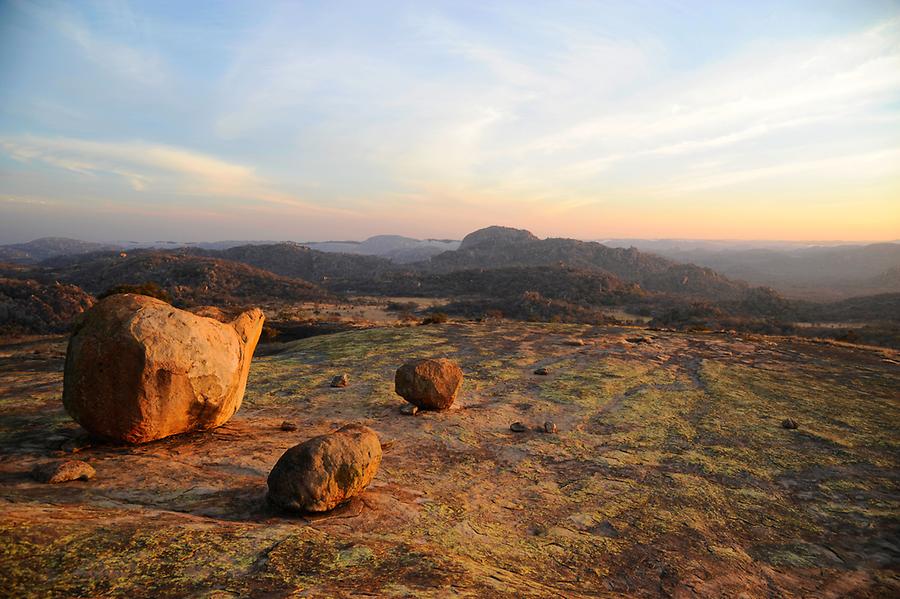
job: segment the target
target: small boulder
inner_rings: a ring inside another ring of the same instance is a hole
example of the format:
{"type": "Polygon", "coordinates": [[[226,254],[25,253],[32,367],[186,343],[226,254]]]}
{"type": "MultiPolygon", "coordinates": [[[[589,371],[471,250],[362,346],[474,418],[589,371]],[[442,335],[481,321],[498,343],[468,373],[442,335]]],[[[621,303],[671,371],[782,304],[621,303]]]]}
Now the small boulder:
{"type": "Polygon", "coordinates": [[[351,423],[331,433],[315,437],[288,450],[281,456],[268,477],[268,501],[283,509],[307,512],[320,512],[330,510],[361,492],[374,478],[382,458],[382,448],[377,434],[371,428],[351,423]]]}
{"type": "Polygon", "coordinates": [[[521,433],[527,431],[527,427],[521,422],[518,421],[511,424],[509,428],[512,432],[521,433]]]}
{"type": "Polygon", "coordinates": [[[781,426],[786,429],[793,430],[798,428],[798,424],[793,418],[787,418],[782,421],[781,426]]]}
{"type": "Polygon", "coordinates": [[[346,374],[341,374],[333,377],[331,381],[330,386],[334,388],[341,388],[349,386],[349,376],[346,374]]]}
{"type": "Polygon", "coordinates": [[[294,423],[289,421],[283,421],[280,426],[280,430],[287,432],[292,432],[298,430],[298,426],[294,423]]]}
{"type": "Polygon", "coordinates": [[[443,358],[437,359],[420,359],[407,362],[396,371],[395,380],[395,392],[407,401],[421,409],[430,410],[441,410],[448,409],[453,403],[461,386],[463,378],[463,373],[461,369],[454,361],[443,358]]]}
{"type": "Polygon", "coordinates": [[[32,477],[39,482],[53,484],[77,480],[88,480],[94,477],[96,473],[94,468],[86,462],[79,460],[67,460],[63,461],[51,462],[36,466],[31,473],[32,477]]]}
{"type": "Polygon", "coordinates": [[[551,421],[546,421],[543,426],[544,432],[550,434],[554,434],[558,432],[558,428],[556,424],[551,421]]]}
{"type": "Polygon", "coordinates": [[[264,321],[263,312],[258,309],[249,310],[228,323],[190,313],[151,297],[133,294],[117,294],[102,300],[90,310],[71,336],[67,350],[64,374],[63,403],[70,416],[91,434],[101,438],[130,443],[142,443],[180,433],[217,427],[228,421],[241,405],[251,361],[264,321]]]}
{"type": "Polygon", "coordinates": [[[405,415],[413,415],[417,414],[419,410],[417,406],[412,404],[407,403],[400,407],[400,412],[405,415]]]}
{"type": "Polygon", "coordinates": [[[550,369],[549,369],[545,367],[540,367],[534,371],[534,374],[537,375],[542,376],[546,376],[550,374],[550,369]]]}

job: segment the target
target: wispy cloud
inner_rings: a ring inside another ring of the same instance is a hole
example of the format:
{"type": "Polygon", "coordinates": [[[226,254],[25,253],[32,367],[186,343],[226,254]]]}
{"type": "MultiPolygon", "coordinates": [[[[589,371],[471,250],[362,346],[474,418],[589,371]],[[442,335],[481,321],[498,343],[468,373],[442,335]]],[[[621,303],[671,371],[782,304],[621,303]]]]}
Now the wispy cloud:
{"type": "Polygon", "coordinates": [[[26,162],[39,161],[75,173],[88,176],[111,175],[125,179],[136,192],[156,188],[169,192],[223,198],[236,198],[252,202],[301,208],[321,213],[346,214],[347,211],[330,208],[308,202],[282,191],[258,175],[254,168],[186,149],[138,141],[124,142],[104,142],[67,138],[27,136],[0,136],[0,148],[13,159],[26,162]]]}
{"type": "Polygon", "coordinates": [[[137,20],[126,2],[104,2],[102,7],[107,27],[103,33],[89,26],[85,19],[76,9],[76,5],[60,2],[36,2],[29,0],[17,0],[13,3],[23,12],[44,25],[55,30],[71,42],[85,58],[119,77],[146,86],[160,87],[170,82],[169,70],[159,51],[145,44],[136,44],[135,40],[144,36],[137,20]]]}
{"type": "Polygon", "coordinates": [[[72,4],[14,0],[22,26],[8,28],[34,47],[16,65],[12,99],[0,108],[0,151],[19,161],[53,168],[23,168],[0,182],[0,191],[121,196],[150,209],[189,202],[226,211],[255,210],[276,220],[305,223],[307,213],[368,225],[373,233],[414,221],[473,224],[510,215],[540,223],[542,217],[589,227],[585,214],[625,214],[638,203],[661,219],[696,197],[715,198],[737,215],[740,199],[777,182],[786,201],[811,204],[838,189],[896,187],[900,168],[890,163],[900,145],[900,21],[895,10],[834,9],[811,21],[796,7],[771,9],[792,19],[791,27],[768,27],[774,17],[737,0],[698,8],[690,3],[430,3],[374,4],[228,3],[214,23],[197,5],[140,7],[121,0],[72,4]],[[65,75],[41,80],[41,68],[65,75]]]}
{"type": "Polygon", "coordinates": [[[800,174],[814,175],[820,182],[834,179],[862,182],[875,181],[885,177],[900,177],[900,147],[890,150],[843,155],[811,160],[801,160],[789,163],[753,168],[742,168],[702,175],[694,175],[674,179],[661,186],[645,189],[659,197],[679,196],[707,190],[732,187],[757,181],[791,177],[800,174]]]}
{"type": "Polygon", "coordinates": [[[623,110],[621,105],[612,107],[600,117],[580,120],[562,131],[536,139],[527,149],[550,153],[602,143],[605,148],[637,148],[630,155],[639,156],[645,153],[677,153],[729,146],[803,124],[841,120],[866,111],[875,103],[896,100],[900,91],[900,21],[892,20],[863,32],[822,40],[760,44],[709,68],[672,78],[633,100],[640,108],[623,110]]]}

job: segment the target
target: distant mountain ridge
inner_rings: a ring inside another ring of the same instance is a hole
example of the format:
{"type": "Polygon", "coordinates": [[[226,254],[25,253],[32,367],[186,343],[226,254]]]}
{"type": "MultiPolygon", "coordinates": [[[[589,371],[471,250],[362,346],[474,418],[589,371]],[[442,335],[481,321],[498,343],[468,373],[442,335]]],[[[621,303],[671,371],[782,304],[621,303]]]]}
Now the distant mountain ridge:
{"type": "Polygon", "coordinates": [[[410,266],[427,272],[446,273],[462,270],[520,267],[559,267],[583,270],[597,270],[612,274],[626,282],[635,283],[650,291],[701,296],[718,300],[738,300],[750,289],[746,283],[731,280],[708,268],[679,264],[661,257],[631,248],[609,248],[599,243],[560,238],[539,239],[527,230],[493,226],[473,232],[465,237],[458,250],[446,252],[410,266]]]}
{"type": "Polygon", "coordinates": [[[5,262],[23,264],[32,264],[58,256],[78,255],[101,251],[108,251],[118,249],[115,245],[102,243],[88,242],[75,239],[58,237],[44,237],[27,242],[0,246],[0,262],[5,262]]]}
{"type": "Polygon", "coordinates": [[[286,243],[303,246],[323,252],[356,254],[382,257],[399,264],[409,263],[424,260],[442,252],[455,249],[459,246],[460,241],[445,239],[418,239],[396,235],[377,235],[362,241],[288,242],[268,240],[226,240],[211,242],[185,242],[166,240],[143,242],[122,240],[105,243],[89,242],[69,238],[51,237],[43,238],[24,243],[0,245],[0,262],[27,264],[35,264],[47,259],[59,256],[78,255],[100,251],[147,249],[172,250],[188,249],[225,250],[237,247],[255,245],[275,245],[286,243]]]}
{"type": "Polygon", "coordinates": [[[345,241],[325,242],[307,242],[300,244],[311,249],[326,252],[337,252],[377,256],[385,258],[399,264],[409,263],[427,259],[442,252],[457,249],[460,242],[453,240],[418,239],[396,235],[377,235],[360,242],[345,241]]]}
{"type": "Polygon", "coordinates": [[[223,251],[195,250],[196,254],[245,263],[283,276],[300,278],[314,283],[332,285],[337,281],[348,281],[376,276],[393,268],[393,264],[387,259],[373,256],[318,251],[297,243],[285,242],[276,244],[233,247],[223,251]]]}
{"type": "Polygon", "coordinates": [[[712,244],[631,240],[635,246],[644,251],[651,251],[674,261],[709,267],[727,276],[747,281],[752,284],[770,286],[787,295],[815,300],[839,299],[843,297],[900,291],[900,243],[877,243],[860,245],[804,246],[799,247],[738,249],[712,244]]]}
{"type": "Polygon", "coordinates": [[[593,270],[609,273],[628,283],[636,283],[648,291],[700,297],[715,300],[738,300],[752,285],[771,286],[787,297],[820,301],[900,291],[900,243],[811,246],[794,242],[765,242],[766,248],[754,247],[762,242],[736,242],[708,240],[608,240],[612,245],[561,238],[540,239],[524,229],[494,226],[469,233],[463,240],[419,239],[397,235],[377,235],[362,241],[298,242],[227,241],[186,243],[173,241],[96,243],[56,237],[41,238],[28,243],[0,246],[0,262],[30,265],[69,256],[84,256],[97,252],[125,251],[129,253],[145,246],[241,262],[279,275],[313,281],[333,289],[354,290],[364,281],[394,270],[438,274],[477,269],[560,267],[582,271],[593,270]]]}
{"type": "Polygon", "coordinates": [[[41,271],[34,275],[48,281],[56,280],[77,285],[95,296],[115,286],[129,284],[155,283],[169,293],[175,302],[186,305],[219,304],[242,304],[250,302],[265,302],[272,299],[296,301],[318,301],[330,298],[331,294],[320,287],[300,278],[281,276],[245,263],[199,255],[183,251],[137,250],[122,255],[117,252],[104,252],[74,257],[59,257],[43,262],[41,271]]]}
{"type": "MultiPolygon", "coordinates": [[[[630,317],[652,318],[653,326],[714,329],[734,328],[759,332],[792,332],[796,323],[817,334],[833,335],[834,329],[818,323],[858,323],[863,338],[882,344],[897,344],[899,293],[852,298],[843,302],[821,303],[786,298],[767,287],[754,287],[705,267],[684,264],[634,248],[611,248],[599,243],[560,238],[540,239],[528,231],[506,227],[489,227],[470,233],[454,248],[408,264],[361,253],[322,252],[299,243],[248,244],[213,250],[195,245],[176,249],[96,249],[97,244],[73,243],[69,240],[35,240],[27,260],[36,260],[35,246],[52,255],[38,263],[0,264],[0,277],[6,277],[0,297],[0,324],[11,330],[38,332],[59,331],[96,296],[121,285],[158,284],[178,306],[212,305],[231,306],[254,304],[272,307],[304,301],[329,302],[339,295],[412,296],[446,299],[443,309],[458,316],[480,318],[501,314],[514,319],[575,322],[609,322],[613,311],[630,317]]],[[[367,240],[369,251],[417,250],[417,245],[399,236],[381,236],[367,240]]],[[[889,267],[874,278],[888,284],[900,275],[900,268],[889,267]]],[[[887,252],[889,264],[891,247],[866,250],[887,252]]]]}

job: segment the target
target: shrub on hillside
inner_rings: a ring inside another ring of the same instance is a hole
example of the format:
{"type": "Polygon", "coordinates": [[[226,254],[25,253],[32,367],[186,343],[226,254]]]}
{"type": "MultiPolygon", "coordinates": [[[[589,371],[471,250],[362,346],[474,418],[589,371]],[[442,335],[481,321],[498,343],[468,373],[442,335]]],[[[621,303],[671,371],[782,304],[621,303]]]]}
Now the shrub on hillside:
{"type": "Polygon", "coordinates": [[[437,324],[441,324],[446,323],[449,319],[448,315],[443,312],[435,312],[426,316],[421,322],[422,325],[437,324]]]}
{"type": "Polygon", "coordinates": [[[103,299],[112,295],[129,293],[143,295],[159,299],[171,304],[172,299],[167,291],[154,282],[146,282],[141,284],[123,284],[114,286],[110,288],[98,295],[98,299],[103,299]]]}
{"type": "Polygon", "coordinates": [[[387,304],[386,309],[387,311],[398,312],[415,312],[419,307],[417,303],[413,301],[404,302],[392,301],[387,304]]]}

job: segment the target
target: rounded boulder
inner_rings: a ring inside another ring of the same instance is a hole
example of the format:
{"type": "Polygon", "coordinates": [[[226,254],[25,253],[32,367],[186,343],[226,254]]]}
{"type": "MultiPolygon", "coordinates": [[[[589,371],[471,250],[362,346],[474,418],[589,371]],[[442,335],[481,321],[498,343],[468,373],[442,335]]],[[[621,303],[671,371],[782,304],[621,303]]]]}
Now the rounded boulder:
{"type": "Polygon", "coordinates": [[[452,360],[442,358],[438,359],[420,359],[407,362],[396,371],[395,380],[395,392],[407,401],[421,409],[430,410],[443,410],[449,408],[455,400],[463,380],[463,373],[460,367],[452,360]]]}
{"type": "Polygon", "coordinates": [[[280,458],[268,477],[268,501],[282,509],[306,512],[320,512],[330,510],[363,491],[374,478],[382,458],[382,448],[377,434],[370,428],[360,425],[350,424],[330,433],[312,438],[287,450],[280,458]]]}
{"type": "Polygon", "coordinates": [[[251,361],[264,321],[262,310],[252,309],[225,323],[178,309],[158,299],[136,294],[117,294],[102,300],[90,310],[70,338],[64,372],[63,404],[71,417],[95,437],[130,443],[142,443],[185,432],[214,428],[227,422],[241,405],[251,361]]]}

